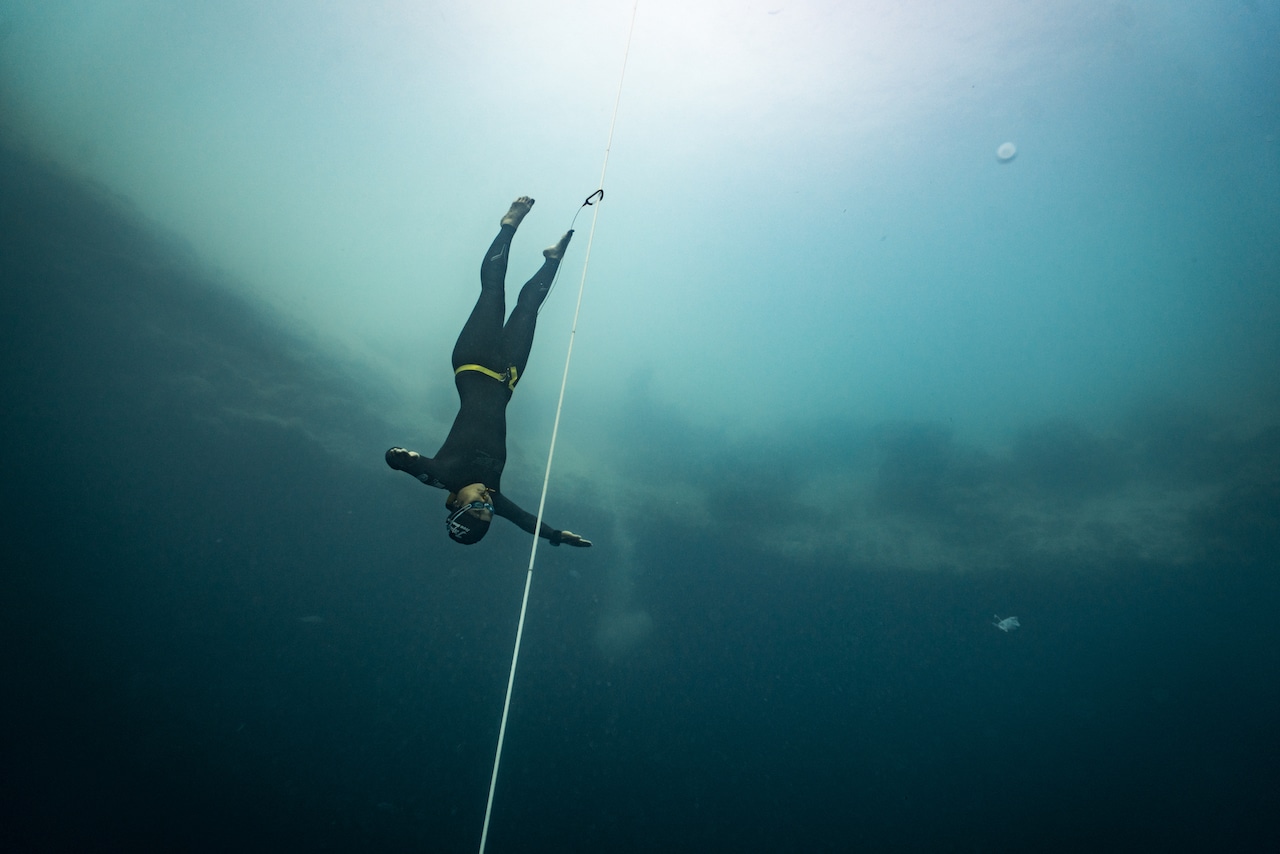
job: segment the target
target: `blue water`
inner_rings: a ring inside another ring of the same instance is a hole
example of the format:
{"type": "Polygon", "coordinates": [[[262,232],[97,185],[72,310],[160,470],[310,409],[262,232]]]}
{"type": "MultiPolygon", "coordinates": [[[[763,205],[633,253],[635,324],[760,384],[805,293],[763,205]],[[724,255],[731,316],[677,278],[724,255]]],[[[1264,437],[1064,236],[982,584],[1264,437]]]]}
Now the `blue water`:
{"type": "MultiPolygon", "coordinates": [[[[706,6],[696,14],[640,5],[547,508],[548,521],[595,540],[592,550],[540,548],[489,838],[489,851],[702,851],[1273,850],[1280,841],[1280,576],[1280,264],[1280,59],[1273,3],[1105,4],[1042,11],[992,1],[962,15],[937,4],[706,6]]],[[[3,846],[8,850],[476,850],[530,545],[505,523],[472,549],[447,541],[440,494],[384,466],[387,446],[438,447],[455,409],[447,352],[475,294],[479,258],[513,195],[539,196],[513,247],[510,294],[594,186],[631,6],[562,11],[513,5],[491,20],[443,7],[306,14],[305,4],[179,12],[127,4],[0,4],[0,481],[3,846]],[[503,78],[499,56],[523,48],[523,74],[503,78]],[[569,43],[605,71],[567,71],[569,43]]],[[[506,493],[535,509],[588,229],[584,215],[511,409],[506,493]]]]}

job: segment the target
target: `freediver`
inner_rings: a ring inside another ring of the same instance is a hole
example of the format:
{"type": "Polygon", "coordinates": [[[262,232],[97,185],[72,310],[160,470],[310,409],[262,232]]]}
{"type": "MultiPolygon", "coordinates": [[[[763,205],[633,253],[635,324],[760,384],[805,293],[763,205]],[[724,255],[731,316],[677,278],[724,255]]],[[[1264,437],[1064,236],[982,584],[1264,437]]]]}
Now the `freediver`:
{"type": "MultiPolygon", "coordinates": [[[[538,311],[548,292],[574,231],[568,231],[558,242],[544,250],[543,266],[521,289],[516,306],[505,323],[505,279],[510,245],[516,230],[535,202],[523,195],[515,200],[502,218],[500,230],[486,254],[481,269],[481,293],[455,344],[451,360],[461,406],[445,442],[433,459],[400,447],[389,448],[384,457],[391,468],[409,473],[425,484],[448,491],[446,524],[451,540],[468,546],[483,539],[495,514],[509,520],[533,534],[537,518],[511,501],[499,489],[506,458],[506,408],[523,373],[532,348],[538,311]]],[[[544,522],[537,531],[553,545],[590,547],[593,543],[570,531],[554,529],[544,522]]]]}

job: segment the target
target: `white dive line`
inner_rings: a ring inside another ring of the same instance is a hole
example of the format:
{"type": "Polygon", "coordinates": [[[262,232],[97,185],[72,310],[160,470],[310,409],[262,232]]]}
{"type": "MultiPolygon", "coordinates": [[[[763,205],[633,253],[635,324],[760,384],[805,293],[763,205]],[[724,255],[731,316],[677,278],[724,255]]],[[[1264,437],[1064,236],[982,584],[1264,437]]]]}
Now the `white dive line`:
{"type": "MultiPolygon", "coordinates": [[[[538,532],[541,527],[570,365],[596,226],[604,195],[595,203],[566,356],[539,505],[511,663],[485,813],[479,852],[484,854],[485,850],[514,683],[539,539],[538,532]]],[[[634,1],[617,93],[602,166],[599,188],[603,190],[617,117],[635,20],[639,0],[634,1]]]]}

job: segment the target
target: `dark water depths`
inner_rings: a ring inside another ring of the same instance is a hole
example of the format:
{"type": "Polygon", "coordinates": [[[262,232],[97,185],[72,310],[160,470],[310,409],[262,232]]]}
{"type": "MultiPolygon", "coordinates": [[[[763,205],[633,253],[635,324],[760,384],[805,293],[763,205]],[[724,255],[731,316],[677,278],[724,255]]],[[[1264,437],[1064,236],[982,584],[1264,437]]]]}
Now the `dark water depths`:
{"type": "MultiPolygon", "coordinates": [[[[0,834],[8,850],[472,850],[477,846],[528,544],[509,530],[468,551],[444,539],[438,496],[386,470],[380,455],[405,429],[380,415],[390,392],[359,366],[343,365],[269,313],[233,297],[184,250],[133,219],[125,206],[6,149],[0,156],[0,437],[3,441],[3,795],[8,809],[0,834]]],[[[1024,442],[1017,470],[1050,491],[1102,489],[1088,465],[1060,464],[1069,449],[1101,470],[1160,470],[1219,488],[1182,521],[1189,556],[1169,564],[1127,552],[986,572],[894,572],[819,555],[784,561],[739,535],[772,496],[735,495],[715,522],[632,517],[633,598],[653,616],[640,643],[603,651],[596,639],[607,598],[599,574],[613,517],[591,500],[563,504],[564,517],[601,543],[591,554],[546,549],[535,583],[490,841],[491,851],[1264,850],[1280,842],[1280,627],[1280,426],[1209,442],[1191,420],[1161,419],[1133,442],[1084,451],[1078,438],[1024,442]],[[993,612],[1021,617],[1021,629],[1005,634],[990,625],[993,612]]],[[[883,506],[926,516],[958,512],[932,503],[948,476],[922,468],[928,433],[904,431],[881,473],[883,506]]]]}

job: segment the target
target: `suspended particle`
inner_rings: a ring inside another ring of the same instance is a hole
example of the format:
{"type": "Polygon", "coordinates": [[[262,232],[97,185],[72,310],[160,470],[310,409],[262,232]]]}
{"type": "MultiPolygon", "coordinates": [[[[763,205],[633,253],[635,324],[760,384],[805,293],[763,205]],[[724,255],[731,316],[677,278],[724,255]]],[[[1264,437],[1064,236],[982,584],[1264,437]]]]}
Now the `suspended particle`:
{"type": "Polygon", "coordinates": [[[1010,632],[1020,627],[1019,619],[1015,616],[1002,619],[997,615],[994,615],[994,620],[992,625],[1004,632],[1010,632]]]}
{"type": "Polygon", "coordinates": [[[996,153],[998,160],[1002,163],[1007,163],[1014,159],[1017,153],[1017,146],[1013,143],[1008,141],[1003,143],[997,148],[996,153]]]}

